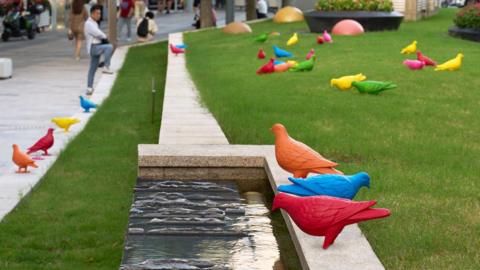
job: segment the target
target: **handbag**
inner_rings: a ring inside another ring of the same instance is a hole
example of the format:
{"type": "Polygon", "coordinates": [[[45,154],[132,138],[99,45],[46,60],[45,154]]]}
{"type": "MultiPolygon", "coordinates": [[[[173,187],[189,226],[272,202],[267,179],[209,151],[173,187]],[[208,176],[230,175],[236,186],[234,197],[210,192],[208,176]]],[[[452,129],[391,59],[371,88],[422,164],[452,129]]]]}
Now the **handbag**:
{"type": "Polygon", "coordinates": [[[74,39],[74,35],[72,31],[70,30],[68,30],[67,35],[68,40],[73,40],[74,39]]]}

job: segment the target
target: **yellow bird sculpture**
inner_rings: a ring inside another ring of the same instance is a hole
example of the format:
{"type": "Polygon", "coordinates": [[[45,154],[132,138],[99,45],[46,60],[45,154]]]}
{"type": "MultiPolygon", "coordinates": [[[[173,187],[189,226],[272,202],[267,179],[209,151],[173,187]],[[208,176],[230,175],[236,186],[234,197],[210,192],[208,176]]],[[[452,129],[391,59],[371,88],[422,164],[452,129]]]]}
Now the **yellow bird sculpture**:
{"type": "Polygon", "coordinates": [[[65,132],[68,132],[71,125],[75,124],[80,122],[80,120],[76,118],[64,118],[56,117],[51,119],[51,121],[61,128],[64,129],[65,132]]]}
{"type": "Polygon", "coordinates": [[[293,60],[289,60],[285,63],[287,64],[289,68],[296,67],[297,67],[299,63],[297,61],[293,60]]]}
{"type": "Polygon", "coordinates": [[[287,46],[289,46],[297,44],[299,40],[297,33],[294,33],[292,37],[290,37],[290,38],[287,42],[287,46]]]}
{"type": "Polygon", "coordinates": [[[330,83],[331,85],[336,87],[341,90],[348,90],[352,88],[352,82],[357,81],[355,82],[359,82],[365,80],[366,80],[367,77],[361,73],[354,75],[345,76],[338,78],[331,79],[330,83]]]}
{"type": "Polygon", "coordinates": [[[458,53],[456,57],[450,60],[449,60],[442,64],[436,66],[435,71],[451,71],[458,70],[461,66],[464,55],[462,53],[458,53]]]}
{"type": "Polygon", "coordinates": [[[417,48],[417,42],[416,40],[414,41],[409,45],[402,49],[401,52],[403,54],[411,54],[416,52],[417,48]]]}

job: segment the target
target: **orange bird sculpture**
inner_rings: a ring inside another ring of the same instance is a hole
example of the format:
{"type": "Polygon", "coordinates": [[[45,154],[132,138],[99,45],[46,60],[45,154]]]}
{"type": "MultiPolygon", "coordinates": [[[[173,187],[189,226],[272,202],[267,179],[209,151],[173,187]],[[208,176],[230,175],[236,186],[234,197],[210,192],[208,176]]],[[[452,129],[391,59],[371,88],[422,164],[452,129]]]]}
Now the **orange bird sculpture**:
{"type": "Polygon", "coordinates": [[[27,167],[28,169],[28,166],[36,168],[38,168],[38,167],[32,159],[26,154],[20,151],[20,150],[18,146],[19,145],[13,144],[13,155],[12,159],[15,164],[19,167],[18,171],[15,172],[20,173],[26,173],[28,172],[27,167]],[[23,167],[24,171],[22,172],[21,168],[22,169],[23,167]]]}
{"type": "Polygon", "coordinates": [[[293,174],[294,178],[307,178],[308,173],[329,174],[343,174],[342,172],[333,168],[339,164],[328,160],[305,144],[290,137],[287,132],[285,127],[281,124],[274,124],[271,130],[275,136],[275,153],[278,164],[285,170],[293,174]]]}

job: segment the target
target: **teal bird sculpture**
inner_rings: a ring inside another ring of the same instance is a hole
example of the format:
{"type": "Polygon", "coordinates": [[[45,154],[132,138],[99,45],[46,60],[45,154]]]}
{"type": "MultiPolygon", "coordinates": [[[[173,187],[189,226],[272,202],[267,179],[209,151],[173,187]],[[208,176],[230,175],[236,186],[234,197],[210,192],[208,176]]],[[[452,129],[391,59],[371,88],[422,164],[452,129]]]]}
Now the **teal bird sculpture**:
{"type": "Polygon", "coordinates": [[[307,196],[324,195],[347,199],[353,199],[358,192],[360,188],[364,186],[370,188],[370,178],[368,174],[364,172],[361,172],[354,175],[325,174],[312,176],[305,179],[289,177],[289,179],[294,185],[280,185],[277,190],[299,196],[307,196]],[[314,194],[309,194],[310,192],[314,194]]]}
{"type": "Polygon", "coordinates": [[[303,71],[309,71],[313,70],[314,66],[314,62],[315,62],[316,57],[314,54],[309,60],[305,61],[304,61],[300,63],[296,66],[293,67],[288,70],[291,71],[296,71],[294,72],[303,71]]]}
{"type": "Polygon", "coordinates": [[[377,95],[382,92],[388,90],[393,89],[397,87],[397,85],[392,82],[371,81],[355,81],[351,84],[361,93],[365,93],[377,95]]]}
{"type": "Polygon", "coordinates": [[[256,37],[255,36],[255,41],[257,42],[261,42],[261,43],[265,42],[268,38],[268,34],[266,33],[260,35],[256,37]]]}
{"type": "Polygon", "coordinates": [[[80,104],[82,108],[83,108],[86,113],[90,112],[90,109],[97,108],[97,105],[91,101],[87,99],[82,96],[79,96],[80,100],[80,104]]]}

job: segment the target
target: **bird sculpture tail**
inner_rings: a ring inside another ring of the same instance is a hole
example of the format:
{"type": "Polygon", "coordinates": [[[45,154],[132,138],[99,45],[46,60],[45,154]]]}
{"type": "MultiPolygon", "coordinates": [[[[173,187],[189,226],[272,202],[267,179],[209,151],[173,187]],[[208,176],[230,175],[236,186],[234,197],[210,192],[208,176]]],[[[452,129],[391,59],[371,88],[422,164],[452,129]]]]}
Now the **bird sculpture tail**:
{"type": "Polygon", "coordinates": [[[385,86],[385,90],[392,89],[397,87],[397,85],[392,82],[386,82],[388,83],[386,87],[385,86]]]}
{"type": "Polygon", "coordinates": [[[38,165],[35,164],[35,162],[32,162],[28,165],[35,168],[38,168],[38,165]]]}
{"type": "Polygon", "coordinates": [[[311,171],[320,174],[339,174],[343,175],[344,173],[341,171],[335,169],[331,167],[324,167],[320,168],[316,168],[311,171]]]}
{"type": "Polygon", "coordinates": [[[386,217],[390,216],[390,210],[383,208],[369,208],[350,217],[347,221],[348,224],[358,223],[359,222],[373,219],[377,219],[386,217]]]}

